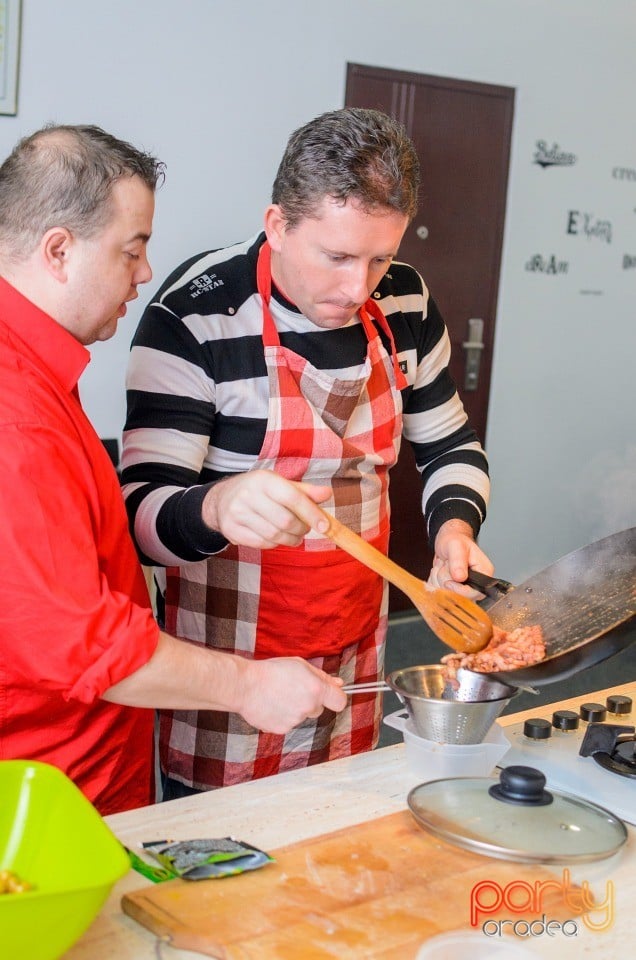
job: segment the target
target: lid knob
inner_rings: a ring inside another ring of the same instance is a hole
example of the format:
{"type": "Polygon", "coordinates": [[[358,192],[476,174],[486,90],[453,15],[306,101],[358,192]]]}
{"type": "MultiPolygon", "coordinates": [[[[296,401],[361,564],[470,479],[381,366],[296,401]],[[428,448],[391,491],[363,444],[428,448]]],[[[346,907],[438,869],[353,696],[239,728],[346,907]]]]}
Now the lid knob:
{"type": "Polygon", "coordinates": [[[552,794],[545,790],[546,779],[543,773],[535,768],[517,765],[513,765],[501,769],[499,782],[489,788],[489,794],[497,800],[529,806],[549,805],[553,800],[552,794]]]}

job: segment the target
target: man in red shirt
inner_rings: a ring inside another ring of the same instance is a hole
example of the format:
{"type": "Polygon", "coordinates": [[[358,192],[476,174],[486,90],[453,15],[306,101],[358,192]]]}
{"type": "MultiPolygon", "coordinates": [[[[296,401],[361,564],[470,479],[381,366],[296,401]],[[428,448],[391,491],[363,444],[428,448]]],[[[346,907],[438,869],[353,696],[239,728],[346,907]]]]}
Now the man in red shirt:
{"type": "MultiPolygon", "coordinates": [[[[164,165],[96,127],[48,127],[21,141],[0,169],[0,759],[29,758],[56,764],[72,778],[103,815],[152,802],[153,707],[238,712],[250,723],[270,733],[285,733],[307,717],[344,707],[346,699],[337,681],[296,657],[255,661],[189,644],[160,631],[151,613],[146,587],[130,536],[117,477],[106,452],[81,407],[76,383],[91,357],[85,345],[111,337],[140,285],[152,277],[146,254],[154,210],[154,192],[164,165]]],[[[323,489],[280,479],[277,500],[283,507],[268,531],[268,540],[295,543],[308,531],[294,511],[319,523],[315,502],[325,498],[323,489]]]]}

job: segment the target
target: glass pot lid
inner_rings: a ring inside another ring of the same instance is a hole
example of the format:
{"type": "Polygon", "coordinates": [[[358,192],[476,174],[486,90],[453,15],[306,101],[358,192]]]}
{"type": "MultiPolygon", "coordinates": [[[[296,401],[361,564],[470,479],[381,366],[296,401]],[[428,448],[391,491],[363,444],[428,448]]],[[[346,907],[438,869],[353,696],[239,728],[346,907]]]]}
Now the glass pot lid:
{"type": "Polygon", "coordinates": [[[627,829],[622,821],[606,809],[572,795],[545,789],[546,778],[538,769],[522,766],[510,766],[501,770],[500,778],[448,778],[423,783],[411,790],[407,798],[408,806],[420,825],[443,840],[471,851],[499,859],[521,862],[581,862],[602,859],[615,853],[627,839],[627,829]]]}

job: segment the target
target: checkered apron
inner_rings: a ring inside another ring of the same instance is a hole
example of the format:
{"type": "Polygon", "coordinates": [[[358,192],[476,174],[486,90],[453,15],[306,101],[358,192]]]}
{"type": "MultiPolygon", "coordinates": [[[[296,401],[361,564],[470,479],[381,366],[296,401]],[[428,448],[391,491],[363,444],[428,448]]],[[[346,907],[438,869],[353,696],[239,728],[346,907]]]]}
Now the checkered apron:
{"type": "MultiPolygon", "coordinates": [[[[251,658],[298,655],[347,683],[375,680],[383,674],[387,616],[387,589],[381,578],[312,530],[299,547],[258,550],[231,545],[205,562],[167,570],[166,629],[178,636],[251,658]]],[[[406,385],[386,318],[371,299],[359,312],[369,346],[362,374],[357,380],[337,380],[316,369],[303,358],[282,346],[269,307],[271,292],[270,248],[266,242],[259,253],[257,280],[263,306],[263,339],[270,394],[267,429],[261,452],[252,469],[270,469],[292,480],[329,485],[333,493],[323,507],[386,554],[389,536],[388,469],[397,461],[402,431],[401,389],[406,385]],[[390,356],[384,347],[373,320],[392,344],[390,356]]],[[[214,711],[162,712],[160,723],[160,758],[163,771],[184,784],[202,790],[241,782],[371,749],[377,743],[382,703],[381,695],[353,696],[345,710],[337,715],[326,709],[318,719],[309,719],[285,736],[259,732],[237,715],[214,711]]]]}

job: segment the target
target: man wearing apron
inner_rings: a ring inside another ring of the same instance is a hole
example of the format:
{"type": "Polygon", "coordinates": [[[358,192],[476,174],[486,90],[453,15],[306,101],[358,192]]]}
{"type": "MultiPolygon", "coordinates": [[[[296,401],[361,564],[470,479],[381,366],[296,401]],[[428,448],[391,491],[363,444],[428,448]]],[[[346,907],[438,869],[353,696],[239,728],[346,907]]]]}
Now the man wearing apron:
{"type": "MultiPolygon", "coordinates": [[[[298,519],[317,517],[316,502],[386,554],[390,529],[387,473],[396,462],[403,432],[412,442],[424,480],[423,504],[435,557],[435,582],[464,581],[469,565],[490,573],[493,566],[475,544],[489,492],[486,460],[448,374],[449,336],[420,276],[411,267],[394,262],[404,231],[417,210],[418,158],[403,128],[378,111],[349,108],[321,116],[292,135],[280,165],[263,233],[240,245],[191,258],[170,277],[142,318],[131,353],[122,479],[131,523],[143,562],[159,565],[159,614],[168,631],[188,640],[256,659],[295,654],[348,683],[373,680],[382,675],[387,621],[387,589],[380,578],[298,519]]],[[[167,798],[239,782],[371,749],[377,743],[382,696],[355,696],[340,715],[326,711],[284,736],[258,732],[236,714],[197,711],[161,712],[160,757],[167,798]]]]}

